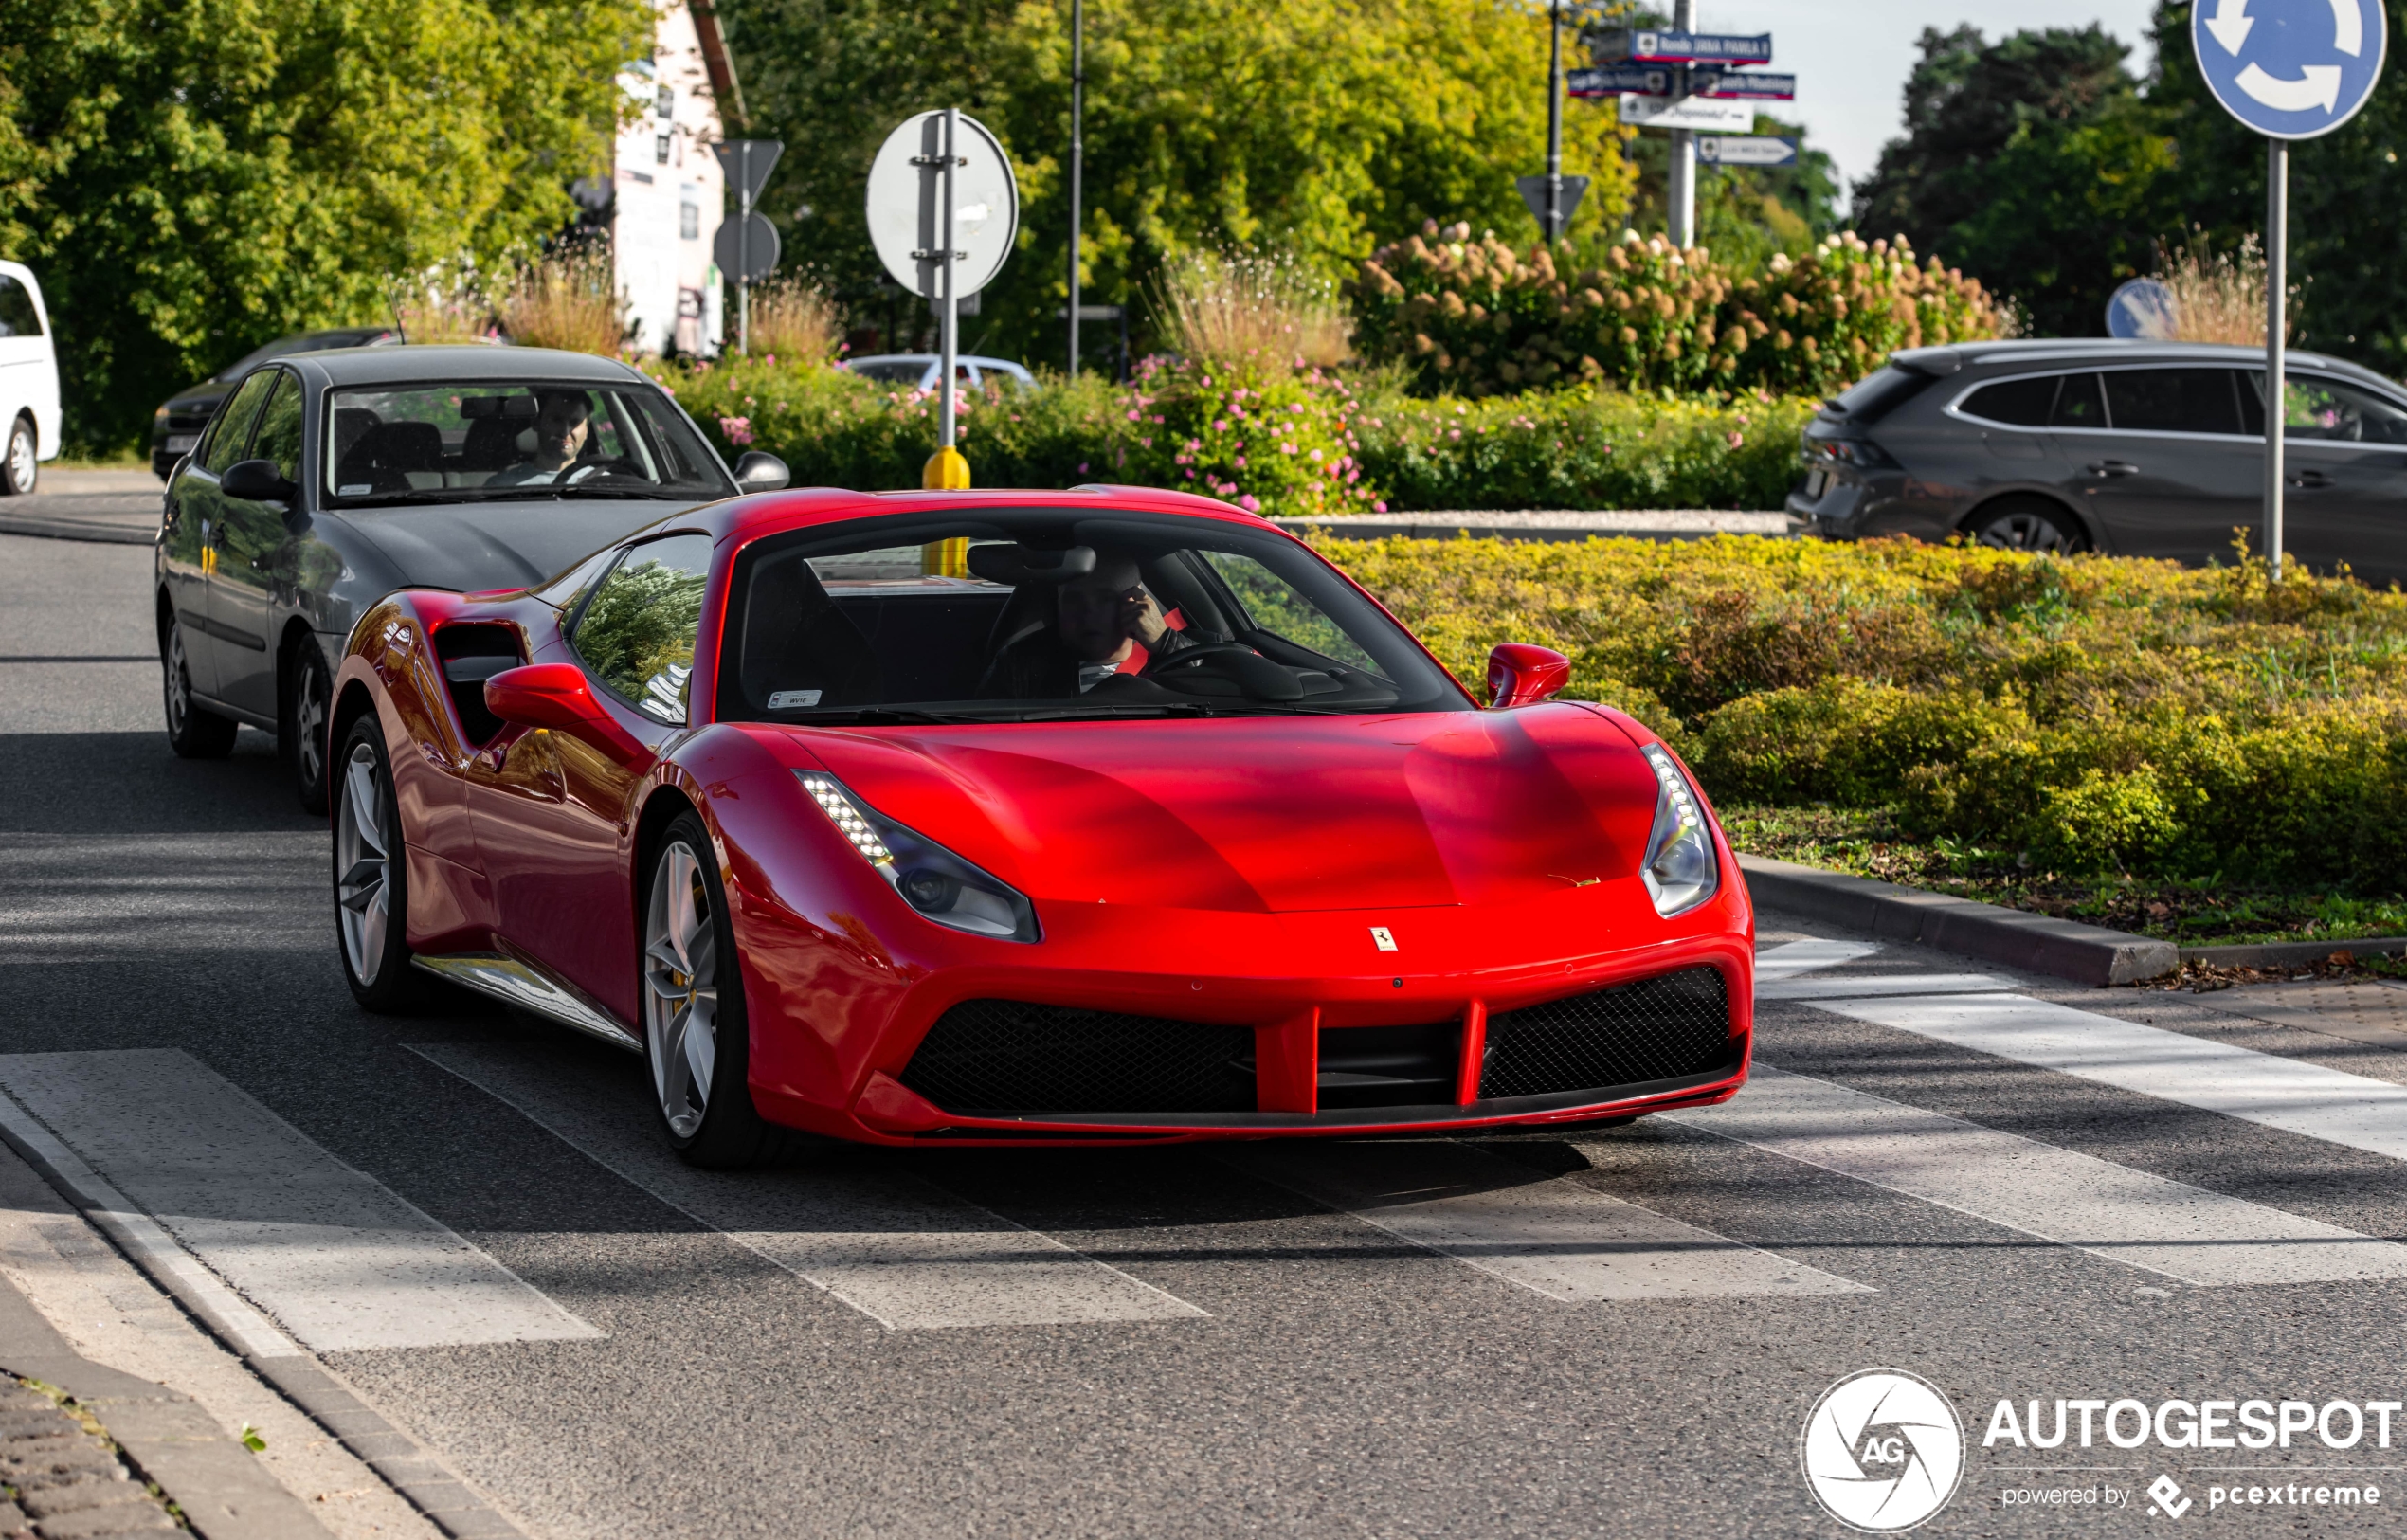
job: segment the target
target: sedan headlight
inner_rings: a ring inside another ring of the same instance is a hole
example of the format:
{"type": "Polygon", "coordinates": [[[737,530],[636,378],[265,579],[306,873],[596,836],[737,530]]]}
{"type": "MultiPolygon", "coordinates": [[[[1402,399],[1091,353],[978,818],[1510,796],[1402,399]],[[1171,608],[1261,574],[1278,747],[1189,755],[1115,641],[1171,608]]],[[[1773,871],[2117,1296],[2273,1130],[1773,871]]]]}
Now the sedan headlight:
{"type": "Polygon", "coordinates": [[[816,771],[797,770],[799,780],[837,829],[915,912],[933,922],[973,934],[1026,942],[1041,939],[1032,903],[1014,889],[929,840],[869,807],[831,776],[816,771]]]}
{"type": "Polygon", "coordinates": [[[1700,799],[1670,753],[1659,745],[1647,745],[1641,750],[1657,778],[1658,793],[1641,875],[1658,914],[1668,918],[1698,906],[1718,892],[1718,861],[1700,799]]]}

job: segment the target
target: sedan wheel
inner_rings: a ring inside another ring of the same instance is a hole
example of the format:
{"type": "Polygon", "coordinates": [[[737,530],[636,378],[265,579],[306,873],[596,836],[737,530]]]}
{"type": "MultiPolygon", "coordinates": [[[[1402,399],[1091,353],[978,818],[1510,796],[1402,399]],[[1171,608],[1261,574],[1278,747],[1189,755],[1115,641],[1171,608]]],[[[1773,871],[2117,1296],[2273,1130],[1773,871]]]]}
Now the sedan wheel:
{"type": "Polygon", "coordinates": [[[289,750],[298,798],[304,812],[322,814],[328,810],[327,749],[326,735],[332,685],[315,639],[305,639],[300,644],[293,673],[292,698],[287,717],[292,737],[289,750]]]}
{"type": "Polygon", "coordinates": [[[11,495],[28,495],[36,491],[39,470],[36,440],[32,425],[20,417],[11,425],[5,462],[0,464],[0,490],[11,495]]]}
{"type": "Polygon", "coordinates": [[[173,753],[184,758],[219,758],[230,753],[238,735],[239,723],[200,707],[192,698],[189,659],[180,621],[171,617],[162,644],[163,691],[166,723],[173,753]]]}
{"type": "Polygon", "coordinates": [[[405,844],[378,717],[363,716],[346,736],[342,752],[334,835],[334,899],[347,981],[361,1005],[378,1012],[399,1012],[417,1003],[421,989],[408,966],[405,844]]]}
{"type": "Polygon", "coordinates": [[[2035,503],[2015,503],[1986,514],[1971,529],[1978,544],[1993,548],[2040,553],[2065,554],[2086,550],[2086,541],[2069,527],[2070,518],[2054,509],[2035,503]]]}
{"type": "Polygon", "coordinates": [[[730,1169],[757,1164],[780,1148],[779,1132],[758,1115],[749,1087],[746,1017],[733,934],[711,839],[697,816],[688,811],[664,829],[653,858],[639,963],[645,1054],[663,1128],[670,1143],[691,1165],[730,1169]]]}

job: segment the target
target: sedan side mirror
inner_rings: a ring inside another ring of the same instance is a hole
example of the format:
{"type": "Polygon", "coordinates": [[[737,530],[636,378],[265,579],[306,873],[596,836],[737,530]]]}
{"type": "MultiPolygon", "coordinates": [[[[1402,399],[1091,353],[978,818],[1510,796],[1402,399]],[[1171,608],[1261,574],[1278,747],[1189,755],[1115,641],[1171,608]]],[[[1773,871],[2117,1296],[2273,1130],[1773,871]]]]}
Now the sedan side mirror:
{"type": "Polygon", "coordinates": [[[1525,643],[1502,643],[1492,649],[1487,669],[1487,683],[1492,698],[1491,709],[1509,709],[1543,701],[1557,693],[1567,682],[1571,664],[1565,656],[1551,649],[1525,643]]]}
{"type": "Polygon", "coordinates": [[[761,492],[785,488],[789,483],[790,472],[786,463],[776,456],[761,451],[750,451],[741,457],[734,467],[735,480],[743,492],[761,492]]]}
{"type": "Polygon", "coordinates": [[[264,458],[238,462],[222,474],[220,485],[224,495],[239,500],[260,502],[289,502],[298,490],[294,483],[284,478],[275,462],[264,458]]]}
{"type": "Polygon", "coordinates": [[[626,763],[648,754],[649,751],[623,728],[597,700],[583,671],[570,663],[539,663],[516,667],[488,677],[482,688],[487,709],[505,723],[567,733],[626,763]]]}

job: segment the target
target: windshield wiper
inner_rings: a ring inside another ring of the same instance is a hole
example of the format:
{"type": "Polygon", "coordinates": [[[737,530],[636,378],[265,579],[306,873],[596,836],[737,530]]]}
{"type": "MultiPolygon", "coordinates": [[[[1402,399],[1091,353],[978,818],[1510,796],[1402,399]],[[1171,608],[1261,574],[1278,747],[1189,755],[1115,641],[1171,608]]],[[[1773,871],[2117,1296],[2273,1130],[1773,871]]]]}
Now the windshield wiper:
{"type": "Polygon", "coordinates": [[[909,708],[836,708],[784,715],[767,719],[793,725],[928,725],[986,723],[1012,718],[994,716],[938,712],[909,708]]]}
{"type": "Polygon", "coordinates": [[[675,488],[648,483],[635,487],[572,483],[556,489],[557,495],[605,498],[675,499],[679,500],[706,499],[729,495],[706,490],[675,488]]]}

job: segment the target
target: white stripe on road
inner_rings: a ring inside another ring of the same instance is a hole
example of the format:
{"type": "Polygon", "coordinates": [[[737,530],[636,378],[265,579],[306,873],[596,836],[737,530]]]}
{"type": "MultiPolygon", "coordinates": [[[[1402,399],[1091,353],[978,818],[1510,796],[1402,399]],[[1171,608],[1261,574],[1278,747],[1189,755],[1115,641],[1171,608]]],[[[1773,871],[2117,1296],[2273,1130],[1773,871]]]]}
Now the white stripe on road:
{"type": "Polygon", "coordinates": [[[1887,995],[1919,995],[2000,991],[2014,988],[2012,982],[1990,975],[1974,973],[1898,973],[1811,979],[1759,978],[1754,995],[1758,1001],[1809,1001],[1887,995]]]}
{"type": "Polygon", "coordinates": [[[592,1160],[666,1204],[794,1274],[891,1330],[1156,1321],[1205,1317],[1208,1312],[908,1174],[867,1176],[819,1171],[712,1172],[686,1166],[660,1142],[645,1106],[631,1097],[600,1097],[517,1056],[470,1042],[409,1044],[414,1051],[520,1113],[592,1160]]]}
{"type": "Polygon", "coordinates": [[[487,1255],[366,1174],[346,1165],[190,1055],[175,1049],[0,1055],[0,1085],[106,1182],[158,1223],[174,1240],[308,1348],[317,1352],[598,1337],[596,1329],[561,1309],[487,1255]]]}
{"type": "Polygon", "coordinates": [[[2407,1160],[2407,1087],[2017,995],[1998,994],[1889,1000],[1861,999],[1818,1002],[1819,1008],[1981,1052],[2398,1160],[2407,1160]]]}
{"type": "Polygon", "coordinates": [[[1569,1303],[1662,1298],[1860,1294],[1877,1291],[1620,1201],[1576,1181],[1548,1177],[1512,1162],[1451,1142],[1391,1141],[1316,1145],[1307,1148],[1238,1147],[1222,1157],[1233,1167],[1351,1215],[1413,1243],[1555,1300],[1569,1303]]]}
{"type": "Polygon", "coordinates": [[[1881,950],[1877,944],[1821,939],[1806,939],[1781,944],[1759,951],[1755,959],[1755,975],[1759,980],[1789,978],[1802,973],[1853,961],[1876,953],[1881,950]]]}
{"type": "Polygon", "coordinates": [[[2407,1246],[2400,1245],[1765,1065],[1758,1062],[1741,1095],[1725,1105],[1656,1115],[2008,1227],[2193,1284],[2216,1285],[2407,1278],[2407,1246]]]}

